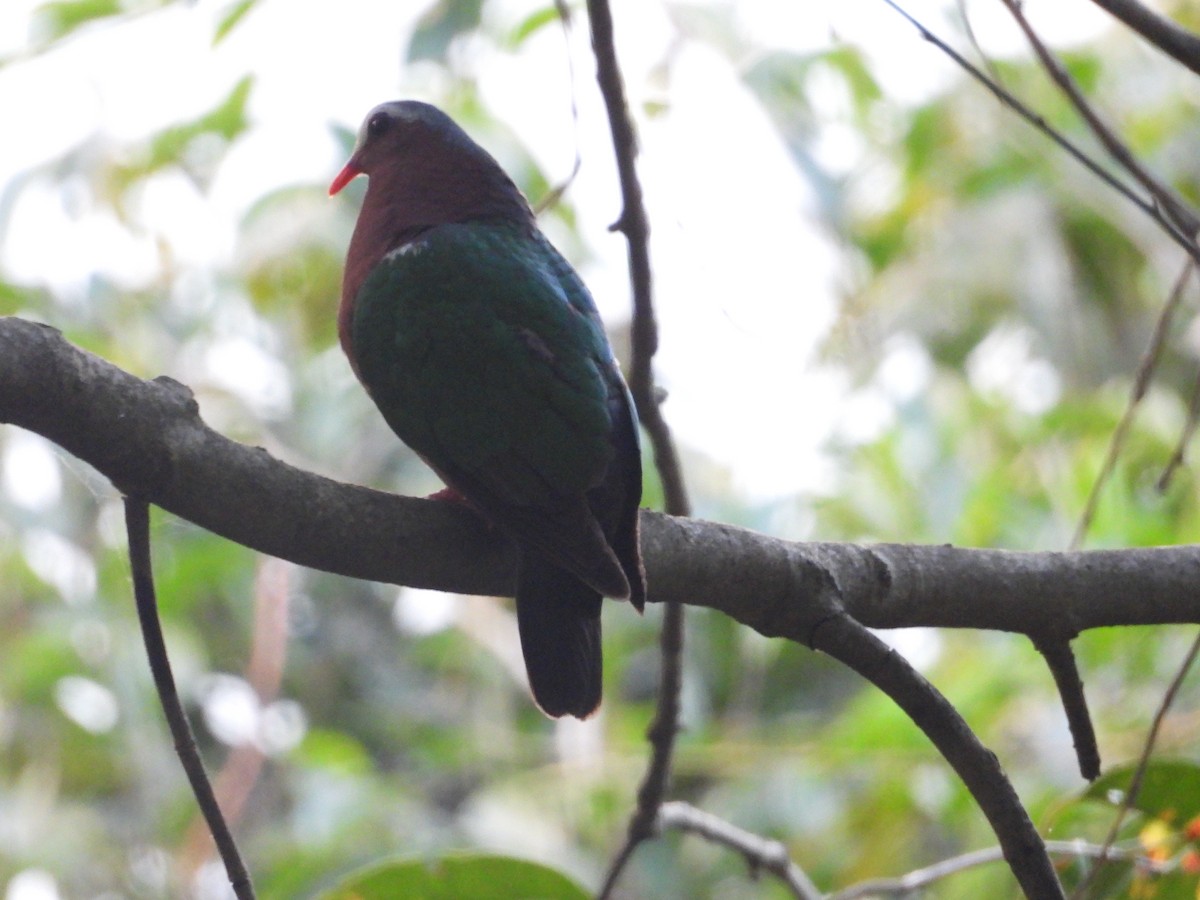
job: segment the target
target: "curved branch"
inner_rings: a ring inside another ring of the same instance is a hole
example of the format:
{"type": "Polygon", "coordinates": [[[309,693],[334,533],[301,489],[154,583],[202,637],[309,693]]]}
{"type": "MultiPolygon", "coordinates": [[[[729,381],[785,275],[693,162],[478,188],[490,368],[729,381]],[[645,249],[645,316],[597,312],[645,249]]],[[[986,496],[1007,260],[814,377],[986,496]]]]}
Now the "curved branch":
{"type": "Polygon", "coordinates": [[[727,847],[741,854],[754,877],[764,870],[777,877],[797,900],[821,900],[823,894],[800,867],[790,859],[787,848],[783,843],[751,833],[712,814],[681,801],[669,801],[661,804],[655,824],[661,830],[671,829],[695,834],[712,843],[727,847]]]}
{"type": "MultiPolygon", "coordinates": [[[[304,566],[362,579],[465,593],[512,595],[516,557],[513,546],[462,505],[400,496],[338,482],[286,465],[263,450],[231,441],[204,425],[189,389],[167,378],[144,381],[69,343],[54,329],[21,319],[0,317],[0,420],[39,433],[99,470],[122,492],[140,497],[233,541],[304,566]]],[[[873,629],[921,626],[999,630],[1059,640],[1094,627],[1200,622],[1200,546],[1057,552],[1021,552],[903,544],[792,543],[728,525],[642,511],[643,546],[652,603],[672,600],[717,609],[764,634],[807,643],[817,623],[841,611],[873,629]]]]}
{"type": "Polygon", "coordinates": [[[962,780],[997,834],[1005,858],[1026,896],[1038,900],[1058,900],[1065,895],[1042,840],[996,757],[982,744],[951,703],[926,680],[906,660],[860,624],[845,615],[832,617],[814,634],[813,647],[841,661],[886,693],[903,711],[922,730],[962,780]]]}

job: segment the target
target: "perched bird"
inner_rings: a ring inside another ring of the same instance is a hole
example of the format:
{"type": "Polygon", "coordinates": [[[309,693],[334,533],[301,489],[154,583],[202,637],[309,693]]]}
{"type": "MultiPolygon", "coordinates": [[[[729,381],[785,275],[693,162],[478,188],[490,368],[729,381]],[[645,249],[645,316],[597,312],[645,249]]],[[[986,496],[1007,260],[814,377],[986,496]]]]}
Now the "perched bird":
{"type": "Polygon", "coordinates": [[[340,341],[358,377],[394,432],[429,464],[453,491],[519,545],[516,614],[526,667],[535,701],[549,716],[589,716],[601,701],[601,597],[628,599],[640,612],[646,595],[638,534],[641,469],[636,414],[590,294],[576,273],[540,232],[528,203],[500,165],[447,115],[424,102],[398,101],[380,104],[366,116],[350,159],[329,187],[332,196],[359,174],[368,175],[368,187],[348,251],[338,320],[340,341]]]}

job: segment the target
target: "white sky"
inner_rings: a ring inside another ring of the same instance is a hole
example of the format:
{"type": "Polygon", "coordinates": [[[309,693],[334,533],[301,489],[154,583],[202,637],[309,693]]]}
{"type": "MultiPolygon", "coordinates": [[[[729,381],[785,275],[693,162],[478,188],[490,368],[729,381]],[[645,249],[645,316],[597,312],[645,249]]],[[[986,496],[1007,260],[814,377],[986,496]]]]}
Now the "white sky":
{"type": "MultiPolygon", "coordinates": [[[[643,149],[640,166],[653,232],[652,247],[662,338],[658,375],[671,394],[665,411],[682,441],[726,465],[749,500],[761,500],[828,488],[829,466],[820,458],[819,445],[852,415],[864,437],[889,414],[886,402],[848,404],[847,389],[832,372],[815,370],[811,356],[834,316],[833,286],[840,273],[837,250],[814,220],[812,200],[765,116],[724,60],[700,44],[683,43],[672,63],[667,113],[640,123],[643,149]]],[[[344,0],[334,4],[264,0],[215,51],[210,36],[229,0],[196,0],[112,29],[94,28],[47,55],[0,68],[0,102],[7,138],[0,143],[0,193],[24,171],[90,138],[130,141],[211,108],[247,70],[256,74],[250,109],[254,127],[231,151],[207,195],[199,195],[182,176],[159,175],[146,187],[139,212],[187,264],[212,265],[233,255],[237,220],[253,201],[277,185],[329,180],[341,164],[328,129],[331,121],[355,127],[367,109],[386,98],[423,95],[430,71],[401,72],[400,53],[414,16],[427,5],[344,0]]],[[[586,240],[597,256],[581,271],[609,321],[628,317],[624,239],[605,231],[619,210],[604,116],[593,83],[594,69],[581,16],[571,40],[580,117],[577,136],[571,122],[562,33],[547,27],[515,56],[486,53],[477,62],[486,103],[523,138],[552,177],[566,176],[579,140],[585,166],[571,189],[586,240]]],[[[67,215],[55,193],[36,187],[21,193],[0,258],[6,277],[71,293],[98,271],[132,286],[154,275],[157,257],[148,237],[134,237],[101,214],[67,215]]],[[[879,0],[818,3],[742,0],[735,5],[737,26],[765,45],[802,51],[828,46],[832,34],[871,50],[890,95],[918,99],[954,73],[946,61],[879,0]]],[[[675,35],[659,4],[616,0],[619,49],[635,109],[663,97],[652,74],[675,35]]],[[[1103,21],[1084,0],[1043,0],[1031,10],[1071,7],[1046,28],[1059,39],[1089,37],[1103,21]]],[[[36,0],[3,0],[0,4],[0,54],[21,50],[36,0]]],[[[971,3],[976,26],[997,52],[1014,48],[1012,29],[992,0],[971,3]]],[[[861,152],[852,135],[831,128],[816,150],[851,170],[861,152]]],[[[248,360],[242,383],[287,378],[284,366],[245,353],[245,340],[222,358],[248,360]]],[[[484,12],[499,21],[517,21],[542,5],[542,0],[492,0],[484,12]]],[[[905,392],[922,389],[922,359],[897,355],[905,392]]],[[[812,99],[820,113],[835,117],[845,100],[833,86],[812,99]]],[[[936,24],[943,4],[913,1],[913,12],[936,24]]]]}

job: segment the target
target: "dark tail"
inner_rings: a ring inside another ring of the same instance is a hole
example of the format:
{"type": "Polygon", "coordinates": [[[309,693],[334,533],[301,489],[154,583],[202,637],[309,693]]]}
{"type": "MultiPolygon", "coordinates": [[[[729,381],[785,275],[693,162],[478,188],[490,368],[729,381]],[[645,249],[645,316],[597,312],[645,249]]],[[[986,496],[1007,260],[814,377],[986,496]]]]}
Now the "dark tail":
{"type": "Polygon", "coordinates": [[[602,690],[602,661],[600,615],[601,595],[574,576],[549,562],[539,554],[527,551],[522,554],[516,596],[519,633],[529,681],[535,700],[545,713],[554,718],[569,714],[582,719],[593,713],[600,703],[602,690]]]}

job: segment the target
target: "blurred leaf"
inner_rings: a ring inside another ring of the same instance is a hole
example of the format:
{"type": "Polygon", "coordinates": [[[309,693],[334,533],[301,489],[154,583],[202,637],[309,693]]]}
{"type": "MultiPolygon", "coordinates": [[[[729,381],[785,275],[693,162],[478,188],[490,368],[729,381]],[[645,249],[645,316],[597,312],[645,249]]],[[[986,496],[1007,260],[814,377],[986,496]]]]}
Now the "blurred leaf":
{"type": "Polygon", "coordinates": [[[212,43],[214,47],[227,37],[253,8],[259,0],[238,0],[232,3],[222,12],[215,30],[212,43]]]}
{"type": "Polygon", "coordinates": [[[255,79],[251,74],[241,78],[226,97],[213,109],[190,121],[171,126],[158,133],[133,161],[116,166],[111,173],[111,187],[114,198],[118,198],[134,183],[168,166],[179,165],[201,184],[207,182],[228,145],[245,131],[249,124],[245,108],[255,79]]]}
{"type": "Polygon", "coordinates": [[[338,886],[318,896],[318,900],[393,900],[398,897],[407,900],[508,900],[519,897],[523,900],[584,900],[590,895],[576,883],[557,871],[536,863],[504,856],[453,854],[440,857],[402,860],[379,864],[350,876],[338,886]]]}
{"type": "Polygon", "coordinates": [[[121,0],[58,0],[43,5],[35,10],[35,29],[43,34],[49,42],[61,39],[82,27],[98,20],[120,15],[123,11],[121,0]]]}
{"type": "Polygon", "coordinates": [[[880,85],[869,68],[860,49],[849,45],[840,45],[820,54],[814,60],[840,74],[844,83],[848,90],[857,114],[860,118],[866,115],[874,103],[883,98],[883,92],[880,85]]]}
{"type": "Polygon", "coordinates": [[[1080,89],[1086,94],[1092,94],[1097,88],[1105,68],[1104,63],[1100,56],[1094,52],[1069,51],[1059,54],[1059,60],[1080,89]]]}
{"type": "Polygon", "coordinates": [[[408,46],[406,58],[409,63],[424,61],[441,61],[445,59],[448,48],[454,39],[461,35],[478,29],[481,19],[482,0],[439,0],[422,17],[413,33],[408,46]]]}
{"type": "MultiPolygon", "coordinates": [[[[1148,815],[1181,825],[1200,815],[1200,765],[1184,760],[1157,759],[1151,761],[1145,772],[1141,789],[1135,799],[1134,808],[1148,815]]],[[[1082,795],[1084,799],[1118,805],[1129,787],[1136,765],[1129,764],[1109,770],[1089,786],[1082,795]]]]}
{"type": "Polygon", "coordinates": [[[1096,302],[1112,317],[1114,330],[1126,327],[1125,306],[1139,299],[1138,280],[1146,263],[1143,252],[1134,242],[1130,235],[1110,220],[1081,205],[1062,209],[1062,232],[1070,257],[1081,279],[1085,297],[1096,302]]]}
{"type": "Polygon", "coordinates": [[[508,46],[512,49],[518,49],[532,36],[540,31],[547,25],[560,21],[559,11],[553,3],[531,13],[514,28],[508,37],[508,46]]]}
{"type": "Polygon", "coordinates": [[[314,729],[307,733],[302,744],[295,752],[296,759],[304,764],[335,771],[348,775],[362,775],[370,772],[371,766],[369,755],[360,743],[344,732],[320,729],[314,729]]]}

